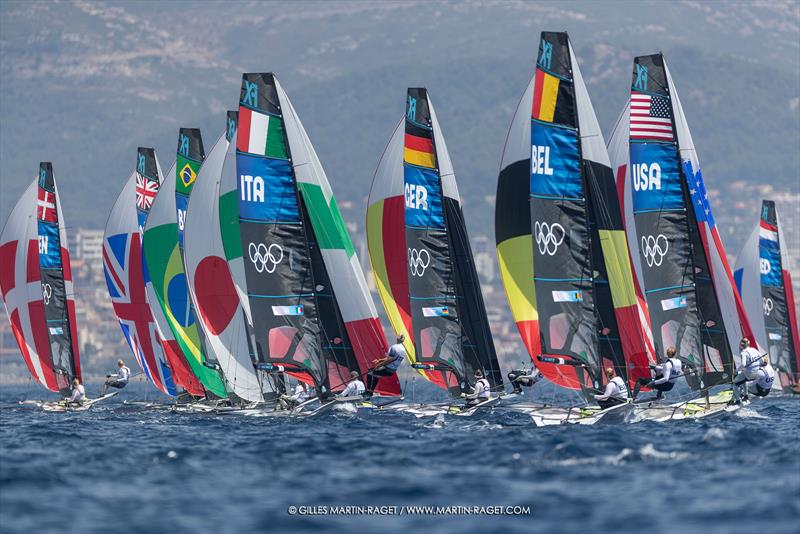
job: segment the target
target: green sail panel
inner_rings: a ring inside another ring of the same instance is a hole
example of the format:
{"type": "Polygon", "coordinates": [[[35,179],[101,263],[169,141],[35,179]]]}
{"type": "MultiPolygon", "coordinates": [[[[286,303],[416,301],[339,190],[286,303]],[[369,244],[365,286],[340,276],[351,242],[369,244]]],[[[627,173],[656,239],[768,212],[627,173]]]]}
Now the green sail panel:
{"type": "Polygon", "coordinates": [[[222,375],[214,364],[208,360],[188,290],[181,244],[182,228],[186,218],[186,207],[191,189],[204,157],[202,142],[199,130],[182,128],[180,132],[176,162],[171,170],[167,173],[151,209],[144,231],[143,241],[145,260],[157,299],[172,332],[192,371],[209,393],[222,398],[228,397],[222,375]]]}

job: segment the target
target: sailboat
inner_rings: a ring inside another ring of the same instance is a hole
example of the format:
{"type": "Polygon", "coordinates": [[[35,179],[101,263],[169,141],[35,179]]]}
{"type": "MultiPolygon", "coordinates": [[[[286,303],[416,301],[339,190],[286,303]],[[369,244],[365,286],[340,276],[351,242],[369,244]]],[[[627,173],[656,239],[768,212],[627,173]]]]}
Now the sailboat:
{"type": "Polygon", "coordinates": [[[767,349],[770,362],[775,369],[780,388],[788,394],[800,381],[800,338],[798,334],[797,314],[784,238],[775,202],[770,200],[763,200],[758,224],[746,242],[737,259],[734,272],[734,279],[751,323],[758,345],[767,349]]]}
{"type": "Polygon", "coordinates": [[[176,161],[166,175],[155,198],[143,227],[143,246],[145,263],[150,279],[149,285],[155,296],[154,302],[160,306],[168,327],[192,373],[201,383],[207,397],[221,399],[227,398],[228,394],[223,378],[214,360],[208,358],[196,321],[196,316],[189,295],[182,254],[183,232],[189,196],[205,156],[201,135],[197,128],[181,128],[179,132],[176,161]]]}
{"type": "MultiPolygon", "coordinates": [[[[647,307],[634,282],[631,260],[607,150],[568,35],[564,32],[542,32],[535,72],[519,104],[508,134],[498,180],[495,227],[500,271],[514,319],[531,358],[545,377],[556,385],[579,390],[588,401],[601,391],[605,380],[604,368],[610,367],[632,387],[636,380],[649,375],[648,365],[654,360],[652,343],[648,334],[647,307]]],[[[598,411],[581,407],[564,410],[557,408],[529,410],[537,424],[572,422],[595,422],[598,411]]]]}
{"type": "MultiPolygon", "coordinates": [[[[352,370],[365,375],[372,361],[386,354],[387,344],[358,259],[324,171],[297,114],[277,78],[271,73],[245,73],[242,78],[237,130],[235,176],[224,170],[219,189],[219,217],[224,251],[237,292],[241,295],[251,340],[251,356],[260,370],[268,374],[286,373],[313,386],[321,400],[343,389],[352,370]]],[[[395,397],[400,394],[399,380],[394,376],[381,378],[374,392],[395,397]]]]}
{"type": "Polygon", "coordinates": [[[370,192],[367,214],[367,235],[370,257],[380,297],[394,331],[405,336],[406,352],[412,365],[438,386],[448,390],[454,398],[471,391],[476,370],[481,370],[495,392],[502,390],[503,383],[470,246],[453,168],[435,111],[425,88],[408,88],[405,117],[399,122],[379,163],[370,192]]]}
{"type": "MultiPolygon", "coordinates": [[[[143,261],[140,232],[137,218],[136,201],[143,205],[152,201],[158,186],[158,181],[149,188],[144,175],[135,170],[127,180],[113,206],[106,224],[103,241],[103,261],[105,278],[114,311],[129,347],[148,381],[161,392],[174,396],[178,394],[178,385],[182,385],[180,379],[174,379],[167,355],[172,355],[173,362],[179,357],[159,334],[146,294],[146,272],[143,261]]],[[[137,154],[145,158],[153,149],[140,148],[137,154]]]]}
{"type": "MultiPolygon", "coordinates": [[[[617,123],[609,144],[609,152],[619,188],[631,247],[639,251],[635,259],[637,279],[647,300],[656,352],[663,355],[668,347],[675,347],[679,358],[690,370],[685,378],[691,389],[706,392],[713,386],[731,384],[734,360],[742,336],[755,343],[745,310],[739,297],[711,209],[698,158],[680,101],[663,55],[659,53],[634,58],[630,98],[617,123]]],[[[706,416],[711,411],[720,412],[722,407],[709,402],[707,410],[676,414],[673,418],[706,416]]]]}
{"type": "Polygon", "coordinates": [[[229,111],[226,118],[226,128],[210,151],[198,173],[189,201],[183,238],[186,276],[193,306],[205,339],[208,353],[212,353],[219,364],[230,390],[241,399],[256,403],[264,401],[261,382],[257,371],[251,358],[246,317],[227,262],[221,231],[219,190],[224,168],[228,180],[236,184],[236,162],[235,143],[237,112],[229,111]]]}
{"type": "MultiPolygon", "coordinates": [[[[37,176],[26,189],[13,209],[0,235],[0,290],[13,333],[31,376],[47,389],[67,397],[70,393],[73,378],[81,379],[81,372],[73,286],[67,236],[52,164],[48,162],[41,162],[37,176]]],[[[39,403],[42,407],[63,410],[69,409],[61,403],[39,403]]],[[[86,407],[108,396],[85,402],[82,408],[86,407]]]]}

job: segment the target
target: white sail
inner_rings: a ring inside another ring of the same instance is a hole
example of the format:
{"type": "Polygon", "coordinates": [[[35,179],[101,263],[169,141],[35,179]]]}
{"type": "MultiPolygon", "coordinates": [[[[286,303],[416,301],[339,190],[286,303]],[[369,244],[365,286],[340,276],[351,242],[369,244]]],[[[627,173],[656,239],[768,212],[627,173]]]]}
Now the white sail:
{"type": "Polygon", "coordinates": [[[244,312],[227,263],[221,235],[218,197],[223,169],[230,144],[223,132],[207,156],[199,172],[190,197],[184,231],[184,260],[189,290],[194,307],[201,319],[198,323],[204,331],[207,349],[213,351],[231,391],[243,399],[254,402],[263,401],[261,386],[250,356],[244,312]]]}

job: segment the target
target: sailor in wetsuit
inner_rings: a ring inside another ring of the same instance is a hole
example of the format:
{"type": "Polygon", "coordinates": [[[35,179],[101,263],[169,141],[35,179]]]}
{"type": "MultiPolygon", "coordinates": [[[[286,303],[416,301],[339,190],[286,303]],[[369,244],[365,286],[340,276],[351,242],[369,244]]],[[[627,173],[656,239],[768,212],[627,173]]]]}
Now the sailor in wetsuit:
{"type": "Polygon", "coordinates": [[[491,398],[491,386],[488,380],[485,378],[481,369],[476,369],[474,372],[474,376],[476,381],[473,387],[473,392],[465,396],[467,400],[466,406],[473,406],[491,398]]]}
{"type": "Polygon", "coordinates": [[[127,386],[130,376],[130,370],[121,358],[117,363],[118,368],[118,372],[116,373],[106,375],[107,380],[105,381],[102,393],[105,395],[109,387],[121,389],[127,386]]]}
{"type": "Polygon", "coordinates": [[[617,405],[626,403],[628,398],[628,389],[623,378],[616,376],[615,370],[611,367],[607,367],[605,371],[608,381],[603,394],[594,397],[601,409],[606,409],[617,405]]]}
{"type": "Polygon", "coordinates": [[[514,393],[522,393],[523,387],[531,387],[543,378],[542,374],[536,367],[532,367],[529,369],[515,369],[508,373],[508,377],[513,389],[514,393]]]}
{"type": "Polygon", "coordinates": [[[65,404],[73,406],[81,406],[86,399],[85,390],[83,385],[81,385],[79,380],[76,376],[72,381],[71,396],[64,400],[65,404]]]}
{"type": "Polygon", "coordinates": [[[751,381],[756,379],[756,375],[760,368],[760,363],[763,357],[756,348],[750,346],[750,340],[746,337],[741,339],[740,344],[740,356],[736,363],[736,374],[733,380],[733,388],[734,400],[747,400],[747,395],[746,382],[751,381]]]}
{"type": "Polygon", "coordinates": [[[768,360],[766,356],[761,361],[760,366],[756,374],[755,380],[750,383],[748,391],[752,395],[760,397],[765,397],[769,394],[774,382],[775,372],[768,360]]]}
{"type": "Polygon", "coordinates": [[[354,370],[350,372],[350,380],[347,386],[337,397],[341,398],[350,397],[363,396],[365,392],[365,386],[361,379],[359,372],[354,370]]]}
{"type": "Polygon", "coordinates": [[[678,378],[683,375],[682,370],[682,363],[676,356],[676,351],[675,347],[669,347],[666,352],[666,357],[664,361],[656,366],[652,366],[653,379],[640,378],[637,382],[634,390],[633,399],[637,398],[639,391],[642,386],[657,390],[657,394],[656,399],[661,399],[664,392],[669,391],[673,389],[678,378]]]}

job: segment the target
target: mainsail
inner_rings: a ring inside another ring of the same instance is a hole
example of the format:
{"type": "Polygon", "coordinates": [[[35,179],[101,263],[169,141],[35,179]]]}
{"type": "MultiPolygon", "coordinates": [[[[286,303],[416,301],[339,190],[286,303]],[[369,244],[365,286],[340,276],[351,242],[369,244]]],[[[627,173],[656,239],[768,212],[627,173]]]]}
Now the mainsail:
{"type": "Polygon", "coordinates": [[[737,259],[734,274],[735,281],[752,326],[757,343],[768,350],[770,361],[776,370],[782,387],[789,388],[800,381],[800,342],[796,308],[782,229],[774,200],[763,200],[760,214],[760,221],[745,244],[737,259]]]}
{"type": "Polygon", "coordinates": [[[73,287],[65,227],[51,162],[42,162],[39,167],[39,174],[25,191],[13,210],[0,236],[0,289],[13,332],[31,375],[49,390],[65,394],[69,393],[72,377],[81,378],[73,287]]]}
{"type": "Polygon", "coordinates": [[[226,129],[211,149],[198,173],[189,201],[183,239],[186,274],[194,308],[200,319],[198,323],[202,328],[206,342],[207,354],[213,354],[219,364],[229,388],[240,398],[255,402],[263,401],[262,389],[250,355],[246,318],[227,263],[220,231],[219,188],[224,165],[232,165],[230,172],[235,173],[235,147],[230,151],[236,131],[236,112],[229,110],[226,120],[226,129]]]}
{"type": "Polygon", "coordinates": [[[599,388],[603,380],[602,368],[610,366],[630,382],[649,375],[648,365],[654,357],[647,333],[647,311],[643,301],[638,298],[608,153],[569,38],[565,32],[542,32],[535,74],[522,97],[510,129],[499,174],[496,208],[496,240],[501,273],[513,316],[530,355],[547,379],[567,388],[599,388]]]}
{"type": "MultiPolygon", "coordinates": [[[[220,187],[220,217],[225,251],[237,290],[246,296],[245,311],[251,323],[253,358],[264,368],[282,367],[315,386],[322,394],[342,389],[351,370],[366,373],[371,361],[385,354],[387,346],[354,249],[323,169],[293,107],[274,75],[270,73],[249,73],[243,75],[238,119],[236,165],[238,196],[232,197],[229,183],[224,175],[220,187]]],[[[375,391],[386,394],[400,394],[399,382],[395,376],[381,379],[375,391]]]]}
{"type": "Polygon", "coordinates": [[[114,310],[127,343],[147,379],[159,390],[170,395],[177,395],[177,389],[170,370],[166,354],[170,348],[163,346],[146,295],[146,280],[141,247],[141,237],[138,227],[134,200],[137,194],[137,180],[142,180],[138,172],[133,172],[126,182],[111,211],[105,229],[103,243],[103,261],[105,278],[114,310]]]}
{"type": "Polygon", "coordinates": [[[397,126],[378,166],[370,194],[367,216],[367,233],[370,256],[380,295],[395,332],[406,334],[409,358],[436,384],[457,394],[470,387],[474,370],[483,370],[494,389],[502,386],[502,379],[470,246],[453,168],[437,118],[425,88],[408,88],[405,117],[397,126]]]}
{"type": "Polygon", "coordinates": [[[176,162],[164,178],[160,190],[153,203],[144,228],[143,245],[147,269],[151,278],[154,293],[182,353],[193,373],[200,381],[207,392],[222,398],[227,397],[224,381],[213,363],[208,360],[196,322],[194,310],[189,295],[181,248],[188,196],[195,181],[205,155],[199,129],[180,128],[176,162]]]}
{"type": "Polygon", "coordinates": [[[717,230],[694,146],[677,93],[662,54],[635,57],[633,68],[631,97],[612,135],[609,148],[622,198],[626,225],[633,244],[638,250],[637,278],[647,299],[656,351],[663,355],[669,346],[677,347],[678,357],[698,372],[688,376],[687,380],[693,388],[706,387],[731,381],[733,355],[737,354],[740,337],[753,337],[740,299],[735,289],[731,271],[717,230]]]}

